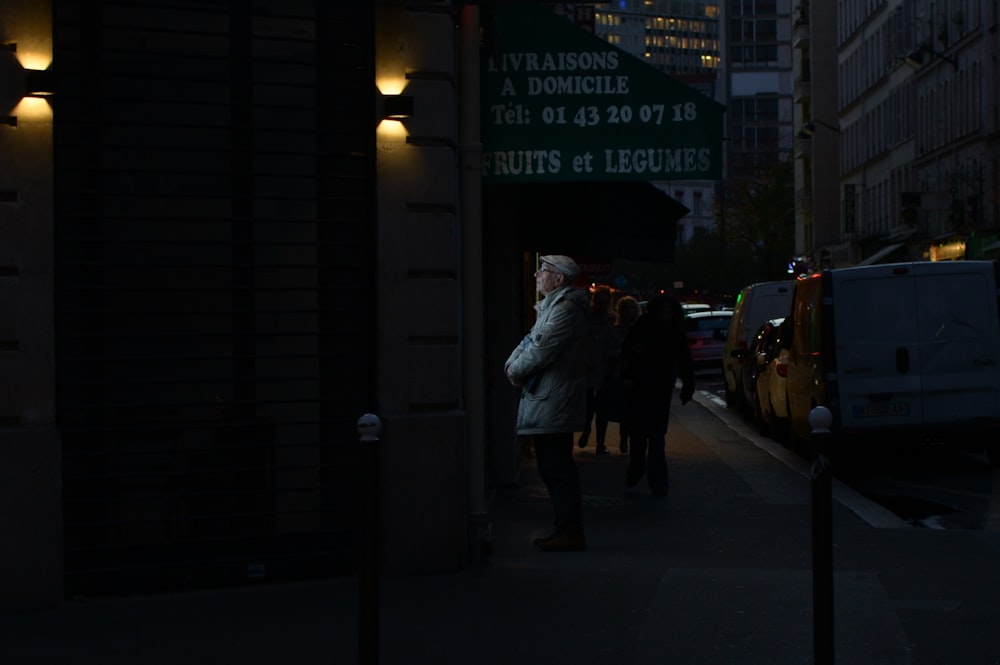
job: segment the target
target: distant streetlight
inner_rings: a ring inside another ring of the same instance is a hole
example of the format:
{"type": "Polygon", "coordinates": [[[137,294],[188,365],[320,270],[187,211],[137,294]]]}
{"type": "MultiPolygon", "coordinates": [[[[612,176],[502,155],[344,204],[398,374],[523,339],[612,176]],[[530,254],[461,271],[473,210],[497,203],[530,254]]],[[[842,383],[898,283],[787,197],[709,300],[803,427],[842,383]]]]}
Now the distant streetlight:
{"type": "Polygon", "coordinates": [[[811,138],[815,132],[817,123],[818,124],[835,132],[840,133],[840,128],[820,120],[812,120],[803,124],[798,134],[798,138],[811,138]]]}
{"type": "Polygon", "coordinates": [[[935,56],[950,63],[955,69],[958,66],[957,61],[925,45],[920,45],[907,53],[904,58],[904,62],[908,65],[916,69],[920,68],[924,63],[924,54],[935,56]]]}

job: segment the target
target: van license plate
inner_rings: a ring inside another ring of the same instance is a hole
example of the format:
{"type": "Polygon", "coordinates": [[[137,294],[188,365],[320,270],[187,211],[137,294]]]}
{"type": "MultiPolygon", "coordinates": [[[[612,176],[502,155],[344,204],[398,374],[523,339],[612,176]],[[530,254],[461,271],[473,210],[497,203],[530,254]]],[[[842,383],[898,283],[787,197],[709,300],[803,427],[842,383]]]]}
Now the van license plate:
{"type": "Polygon", "coordinates": [[[888,417],[909,416],[911,411],[909,402],[893,402],[889,403],[876,403],[864,405],[854,405],[852,410],[854,417],[858,418],[875,417],[888,417]]]}

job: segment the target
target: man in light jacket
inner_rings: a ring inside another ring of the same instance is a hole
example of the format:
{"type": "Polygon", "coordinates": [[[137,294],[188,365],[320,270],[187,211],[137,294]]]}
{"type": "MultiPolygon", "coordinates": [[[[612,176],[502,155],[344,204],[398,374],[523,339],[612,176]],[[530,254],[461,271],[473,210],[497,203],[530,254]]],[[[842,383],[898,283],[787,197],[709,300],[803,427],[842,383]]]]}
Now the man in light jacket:
{"type": "Polygon", "coordinates": [[[518,434],[532,437],[539,474],[547,487],[555,514],[555,529],[551,535],[533,540],[536,546],[545,551],[585,550],[586,546],[582,522],[581,492],[578,472],[573,456],[573,434],[583,428],[586,410],[585,342],[587,332],[586,315],[590,300],[585,289],[577,289],[573,283],[581,270],[574,260],[565,255],[545,255],[535,275],[536,288],[542,299],[536,304],[537,318],[530,332],[513,351],[505,363],[505,372],[511,384],[522,388],[517,417],[516,430],[518,434]]]}

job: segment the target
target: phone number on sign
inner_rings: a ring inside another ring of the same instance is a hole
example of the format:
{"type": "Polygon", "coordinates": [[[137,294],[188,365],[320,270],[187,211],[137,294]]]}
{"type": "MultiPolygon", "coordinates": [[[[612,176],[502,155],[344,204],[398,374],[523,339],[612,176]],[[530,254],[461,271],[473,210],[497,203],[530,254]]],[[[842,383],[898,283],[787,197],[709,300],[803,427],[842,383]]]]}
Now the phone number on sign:
{"type": "MultiPolygon", "coordinates": [[[[546,106],[541,109],[541,121],[546,125],[561,125],[572,124],[582,127],[590,127],[605,124],[613,125],[628,124],[636,121],[647,124],[661,125],[665,122],[694,122],[697,118],[697,106],[692,102],[667,106],[663,104],[640,105],[635,111],[630,105],[610,105],[605,108],[603,118],[599,106],[582,106],[573,111],[564,106],[546,106]]],[[[514,105],[494,105],[490,109],[494,125],[532,125],[532,111],[520,104],[514,105]]]]}

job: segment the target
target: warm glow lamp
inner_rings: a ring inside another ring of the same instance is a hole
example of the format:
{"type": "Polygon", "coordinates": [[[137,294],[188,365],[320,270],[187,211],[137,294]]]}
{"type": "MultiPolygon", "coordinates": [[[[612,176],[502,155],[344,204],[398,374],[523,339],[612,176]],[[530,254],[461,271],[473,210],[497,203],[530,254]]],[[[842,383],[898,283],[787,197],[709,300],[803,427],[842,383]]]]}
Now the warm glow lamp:
{"type": "Polygon", "coordinates": [[[389,119],[400,120],[411,117],[414,113],[414,98],[409,95],[395,94],[397,95],[383,95],[383,111],[382,118],[389,119]]]}
{"type": "Polygon", "coordinates": [[[38,97],[45,97],[53,95],[55,90],[54,79],[54,73],[50,70],[43,70],[25,69],[25,96],[38,97]]]}

